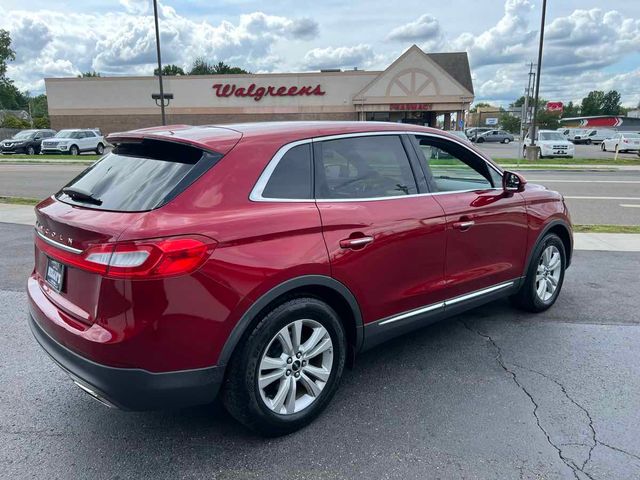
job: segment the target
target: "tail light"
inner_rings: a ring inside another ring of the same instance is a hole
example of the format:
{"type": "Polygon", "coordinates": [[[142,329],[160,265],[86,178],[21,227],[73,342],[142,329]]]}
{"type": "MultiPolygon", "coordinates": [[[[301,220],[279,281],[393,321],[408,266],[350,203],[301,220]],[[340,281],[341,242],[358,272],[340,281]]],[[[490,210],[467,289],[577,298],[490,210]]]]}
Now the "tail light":
{"type": "Polygon", "coordinates": [[[198,269],[208,258],[215,248],[216,242],[210,238],[198,235],[193,235],[134,241],[110,243],[92,245],[81,253],[77,254],[57,249],[36,237],[36,243],[43,252],[61,261],[67,265],[113,278],[143,279],[172,277],[190,273],[198,269]]]}

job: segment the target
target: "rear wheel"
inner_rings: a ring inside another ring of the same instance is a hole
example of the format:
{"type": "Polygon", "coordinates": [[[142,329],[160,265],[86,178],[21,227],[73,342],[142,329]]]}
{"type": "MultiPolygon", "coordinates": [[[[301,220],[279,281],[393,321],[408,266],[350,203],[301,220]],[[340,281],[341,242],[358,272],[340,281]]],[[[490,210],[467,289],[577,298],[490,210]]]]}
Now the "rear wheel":
{"type": "Polygon", "coordinates": [[[96,152],[98,155],[102,155],[104,152],[104,145],[101,143],[100,143],[97,145],[96,152]]]}
{"type": "Polygon", "coordinates": [[[503,141],[504,144],[506,144],[510,143],[510,139],[509,138],[505,138],[503,141]]]}
{"type": "Polygon", "coordinates": [[[477,139],[477,143],[484,143],[485,141],[485,139],[481,137],[477,139]]]}
{"type": "Polygon", "coordinates": [[[289,301],[277,307],[263,317],[249,336],[234,354],[226,378],[222,396],[225,407],[240,422],[263,435],[274,436],[290,433],[307,425],[321,413],[335,393],[344,368],[346,353],[346,338],[343,327],[334,310],[322,301],[314,298],[297,298],[289,301]]]}
{"type": "Polygon", "coordinates": [[[546,235],[536,247],[533,254],[533,258],[523,284],[518,293],[511,297],[514,304],[523,309],[532,312],[541,312],[551,307],[555,302],[561,290],[566,266],[566,254],[563,243],[557,235],[551,233],[546,235]]]}

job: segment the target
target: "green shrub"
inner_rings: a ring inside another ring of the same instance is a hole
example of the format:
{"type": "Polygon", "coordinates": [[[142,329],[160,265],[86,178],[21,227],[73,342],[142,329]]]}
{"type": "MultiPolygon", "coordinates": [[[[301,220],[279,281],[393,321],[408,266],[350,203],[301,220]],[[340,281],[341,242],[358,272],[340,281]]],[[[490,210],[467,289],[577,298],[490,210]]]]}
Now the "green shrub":
{"type": "Polygon", "coordinates": [[[46,129],[50,128],[50,121],[48,117],[44,116],[42,117],[38,117],[33,119],[34,123],[34,128],[41,129],[46,129]]]}
{"type": "Polygon", "coordinates": [[[21,129],[30,128],[30,122],[23,120],[11,115],[7,115],[4,119],[0,127],[6,128],[21,129]]]}

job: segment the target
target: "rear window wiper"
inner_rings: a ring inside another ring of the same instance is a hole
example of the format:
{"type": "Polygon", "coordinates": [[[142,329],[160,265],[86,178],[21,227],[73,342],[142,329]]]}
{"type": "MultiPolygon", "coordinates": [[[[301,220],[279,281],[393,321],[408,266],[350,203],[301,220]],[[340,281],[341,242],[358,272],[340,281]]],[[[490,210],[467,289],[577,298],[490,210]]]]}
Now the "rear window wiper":
{"type": "Polygon", "coordinates": [[[102,205],[102,200],[96,197],[90,192],[86,190],[76,187],[66,187],[62,189],[63,193],[67,195],[73,199],[97,205],[102,205]]]}

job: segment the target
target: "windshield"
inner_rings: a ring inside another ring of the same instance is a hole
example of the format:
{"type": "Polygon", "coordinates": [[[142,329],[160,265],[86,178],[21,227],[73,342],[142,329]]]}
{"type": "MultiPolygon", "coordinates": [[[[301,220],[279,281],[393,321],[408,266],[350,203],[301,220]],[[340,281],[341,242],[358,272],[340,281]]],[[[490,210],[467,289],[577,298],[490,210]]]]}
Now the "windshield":
{"type": "Polygon", "coordinates": [[[557,132],[540,132],[539,136],[540,140],[564,141],[565,139],[563,135],[557,132]]]}
{"type": "Polygon", "coordinates": [[[58,132],[55,135],[56,138],[78,138],[78,134],[80,133],[74,130],[62,130],[58,132]]]}
{"type": "Polygon", "coordinates": [[[25,130],[20,132],[19,132],[13,136],[13,139],[18,140],[29,138],[31,136],[35,133],[35,130],[25,130]]]}

